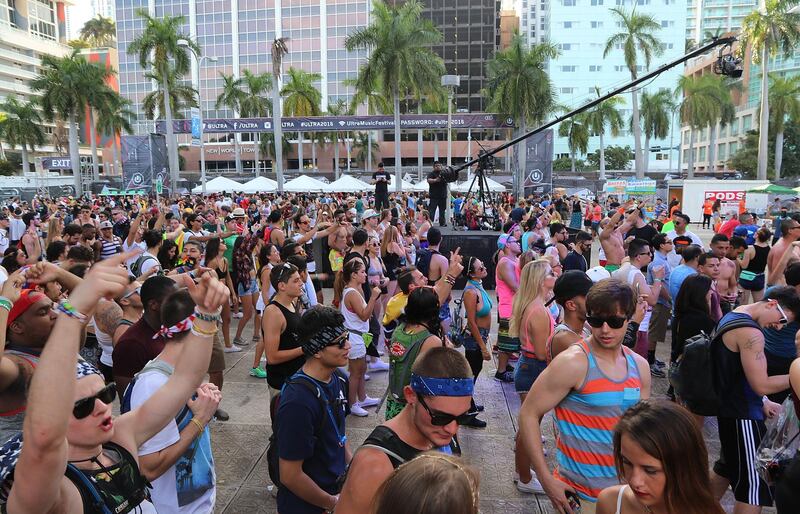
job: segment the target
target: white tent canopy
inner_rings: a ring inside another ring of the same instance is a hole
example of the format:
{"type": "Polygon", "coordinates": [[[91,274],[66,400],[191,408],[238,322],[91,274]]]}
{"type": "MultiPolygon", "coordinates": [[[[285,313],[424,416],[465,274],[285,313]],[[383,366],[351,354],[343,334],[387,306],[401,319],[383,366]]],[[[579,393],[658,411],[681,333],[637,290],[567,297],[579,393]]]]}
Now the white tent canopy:
{"type": "MultiPolygon", "coordinates": [[[[415,185],[411,183],[401,179],[401,191],[408,192],[415,191],[415,185]]],[[[388,189],[389,193],[396,192],[395,179],[395,175],[391,175],[390,181],[388,185],[388,189]]]]}
{"type": "Polygon", "coordinates": [[[277,182],[266,177],[260,176],[247,182],[241,186],[243,192],[249,194],[267,192],[273,192],[277,190],[277,182]]]}
{"type": "MultiPolygon", "coordinates": [[[[225,191],[229,192],[238,191],[242,191],[242,184],[226,177],[220,176],[206,182],[206,193],[216,193],[225,191]]],[[[192,189],[192,193],[202,193],[203,189],[202,184],[192,189]]]]}
{"type": "Polygon", "coordinates": [[[285,183],[284,186],[284,191],[291,192],[325,192],[329,191],[329,185],[323,182],[306,175],[300,175],[300,176],[285,183]]]}
{"type": "Polygon", "coordinates": [[[343,174],[340,178],[327,185],[328,189],[327,190],[331,192],[361,192],[370,190],[374,187],[350,175],[343,174]]]}
{"type": "Polygon", "coordinates": [[[418,192],[429,192],[429,184],[426,179],[425,179],[413,185],[413,191],[418,192]]]}
{"type": "MultiPolygon", "coordinates": [[[[486,183],[488,187],[491,192],[502,192],[506,190],[505,186],[494,180],[486,176],[486,183]]],[[[471,176],[465,181],[460,183],[453,187],[451,187],[451,191],[466,193],[469,189],[472,184],[472,178],[471,176]]],[[[478,192],[478,186],[477,181],[473,187],[473,192],[478,192]]]]}

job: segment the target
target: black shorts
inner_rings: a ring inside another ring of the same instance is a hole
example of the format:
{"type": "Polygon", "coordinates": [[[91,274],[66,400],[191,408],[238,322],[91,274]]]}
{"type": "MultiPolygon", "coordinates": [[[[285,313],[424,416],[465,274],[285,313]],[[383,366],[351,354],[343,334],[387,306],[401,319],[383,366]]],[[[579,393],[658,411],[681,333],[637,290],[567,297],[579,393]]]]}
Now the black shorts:
{"type": "Polygon", "coordinates": [[[315,292],[319,292],[322,291],[323,287],[322,281],[316,278],[312,278],[312,282],[315,292]]]}
{"type": "Polygon", "coordinates": [[[751,505],[770,506],[774,503],[772,493],[769,487],[760,477],[757,471],[757,460],[756,451],[766,430],[764,422],[760,420],[726,418],[718,417],[718,430],[720,442],[720,457],[714,464],[713,469],[716,474],[729,480],[736,501],[751,505]]]}

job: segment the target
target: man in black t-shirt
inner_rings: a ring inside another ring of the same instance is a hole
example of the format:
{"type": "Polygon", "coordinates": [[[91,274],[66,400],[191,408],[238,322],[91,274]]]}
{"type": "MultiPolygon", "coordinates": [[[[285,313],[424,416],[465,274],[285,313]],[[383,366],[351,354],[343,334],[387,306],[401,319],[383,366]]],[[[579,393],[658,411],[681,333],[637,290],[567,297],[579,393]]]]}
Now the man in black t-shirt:
{"type": "Polygon", "coordinates": [[[385,171],[383,162],[379,162],[377,171],[372,176],[375,187],[375,209],[380,210],[385,208],[389,208],[388,187],[390,179],[390,175],[385,171]]]}
{"type": "Polygon", "coordinates": [[[430,198],[429,213],[433,220],[438,209],[439,227],[447,226],[445,213],[447,197],[447,186],[446,181],[442,178],[441,173],[442,168],[440,163],[436,161],[432,170],[429,174],[427,179],[429,186],[429,194],[430,198]]]}
{"type": "MultiPolygon", "coordinates": [[[[638,239],[642,239],[650,243],[655,236],[659,233],[653,226],[645,222],[642,213],[642,206],[634,210],[638,213],[635,226],[628,231],[625,236],[626,240],[626,247],[627,245],[627,240],[638,239]]],[[[629,215],[632,211],[628,211],[629,215]]]]}
{"type": "Polygon", "coordinates": [[[588,233],[584,231],[579,231],[575,237],[575,242],[572,249],[562,261],[563,268],[563,272],[571,270],[578,270],[586,273],[588,267],[588,260],[586,256],[590,254],[592,242],[592,236],[588,233]]]}

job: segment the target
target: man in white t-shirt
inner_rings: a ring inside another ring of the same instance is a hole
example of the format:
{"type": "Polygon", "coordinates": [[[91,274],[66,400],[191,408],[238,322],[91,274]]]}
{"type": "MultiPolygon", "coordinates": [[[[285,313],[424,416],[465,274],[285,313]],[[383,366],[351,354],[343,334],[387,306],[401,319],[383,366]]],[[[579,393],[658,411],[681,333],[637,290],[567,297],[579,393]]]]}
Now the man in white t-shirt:
{"type": "Polygon", "coordinates": [[[203,217],[194,213],[187,216],[187,222],[190,228],[185,231],[185,241],[194,240],[200,243],[203,243],[217,236],[215,235],[211,236],[209,231],[202,229],[203,217]]]}
{"type": "MultiPolygon", "coordinates": [[[[674,230],[667,232],[667,237],[672,240],[679,236],[691,237],[692,243],[702,248],[704,247],[702,240],[687,228],[690,221],[690,217],[677,211],[673,215],[674,230]]],[[[668,262],[673,269],[681,264],[681,256],[676,253],[675,248],[673,248],[668,257],[668,262]]]]}
{"type": "Polygon", "coordinates": [[[5,214],[0,214],[0,255],[4,255],[10,244],[9,233],[9,228],[10,224],[8,216],[5,214]]]}

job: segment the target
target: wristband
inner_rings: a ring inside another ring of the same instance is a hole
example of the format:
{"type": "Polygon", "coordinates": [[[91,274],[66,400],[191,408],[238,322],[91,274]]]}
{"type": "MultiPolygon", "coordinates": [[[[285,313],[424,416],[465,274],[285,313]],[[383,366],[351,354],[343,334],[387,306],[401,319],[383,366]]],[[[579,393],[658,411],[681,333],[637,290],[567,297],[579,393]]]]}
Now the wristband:
{"type": "Polygon", "coordinates": [[[220,322],[222,318],[221,317],[221,307],[213,314],[200,312],[196,307],[194,313],[195,317],[200,320],[210,322],[220,322]]]}
{"type": "Polygon", "coordinates": [[[198,437],[204,433],[205,428],[196,418],[192,417],[190,421],[191,422],[197,427],[199,432],[197,437],[198,437]]]}
{"type": "Polygon", "coordinates": [[[11,300],[6,297],[2,296],[0,296],[0,308],[6,309],[6,310],[10,312],[13,306],[13,302],[9,301],[11,300]]]}
{"type": "Polygon", "coordinates": [[[208,331],[202,329],[195,325],[193,325],[190,331],[193,334],[200,337],[211,337],[216,334],[218,330],[216,327],[212,330],[208,331]]]}
{"type": "Polygon", "coordinates": [[[654,278],[654,283],[661,283],[662,281],[662,279],[658,278],[654,278]]]}
{"type": "Polygon", "coordinates": [[[88,317],[85,315],[77,311],[67,299],[60,301],[56,308],[57,311],[77,320],[83,323],[87,321],[88,317]]]}

